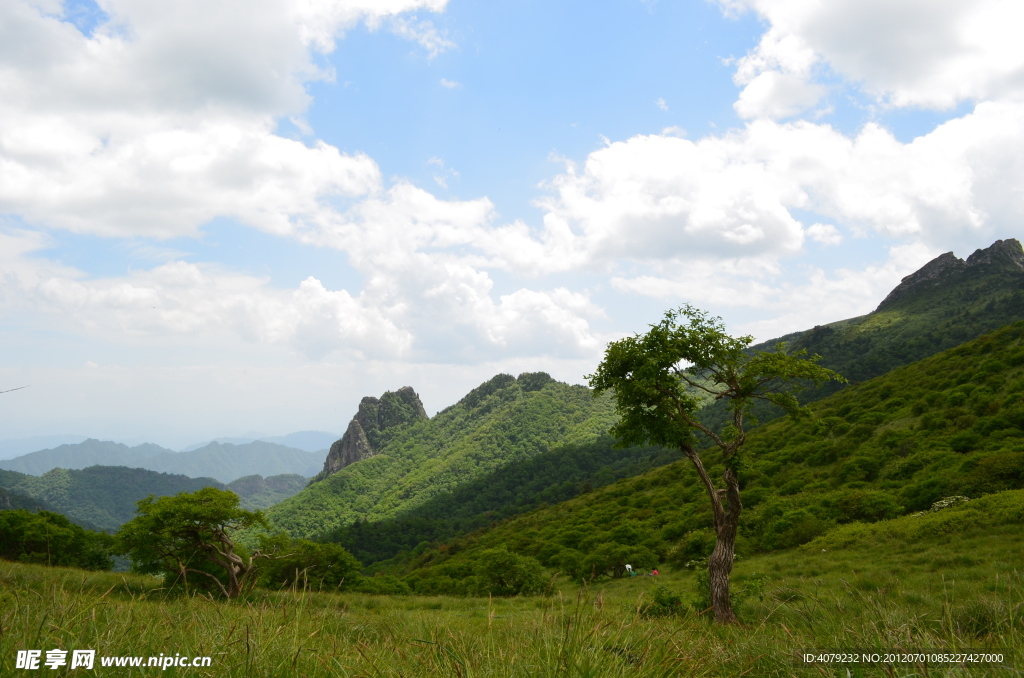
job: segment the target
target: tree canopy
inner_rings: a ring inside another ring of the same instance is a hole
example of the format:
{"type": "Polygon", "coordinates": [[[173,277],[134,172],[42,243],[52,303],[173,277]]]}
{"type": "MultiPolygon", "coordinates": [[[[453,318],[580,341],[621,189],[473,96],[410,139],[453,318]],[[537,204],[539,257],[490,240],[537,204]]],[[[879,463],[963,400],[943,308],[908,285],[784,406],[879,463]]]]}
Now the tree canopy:
{"type": "Polygon", "coordinates": [[[689,305],[666,312],[664,319],[645,333],[610,343],[603,361],[588,379],[596,394],[611,391],[621,418],[611,431],[624,444],[654,443],[679,448],[693,464],[712,504],[717,543],[709,561],[710,585],[715,618],[718,622],[735,622],[729,595],[729,577],[732,567],[739,516],[742,510],[738,472],[740,452],[746,438],[746,418],[753,402],[766,401],[796,416],[804,412],[793,392],[805,385],[843,379],[837,373],[817,365],[818,356],[808,356],[804,350],[789,354],[783,344],[768,352],[747,350],[754,339],[749,335],[735,338],[727,334],[721,320],[689,305]],[[701,434],[717,446],[724,468],[723,487],[718,487],[707,471],[698,450],[701,434]],[[700,421],[698,413],[707,402],[724,400],[731,415],[729,424],[721,430],[713,430],[700,421]]]}
{"type": "Polygon", "coordinates": [[[239,508],[239,497],[231,492],[213,488],[204,488],[194,492],[156,498],[151,496],[138,502],[138,515],[122,527],[117,534],[118,547],[132,559],[134,571],[145,573],[163,573],[166,578],[187,582],[191,574],[194,582],[220,592],[227,598],[234,598],[244,590],[254,571],[253,562],[261,553],[247,554],[234,543],[231,534],[238,529],[268,525],[260,511],[252,512],[239,508]]]}

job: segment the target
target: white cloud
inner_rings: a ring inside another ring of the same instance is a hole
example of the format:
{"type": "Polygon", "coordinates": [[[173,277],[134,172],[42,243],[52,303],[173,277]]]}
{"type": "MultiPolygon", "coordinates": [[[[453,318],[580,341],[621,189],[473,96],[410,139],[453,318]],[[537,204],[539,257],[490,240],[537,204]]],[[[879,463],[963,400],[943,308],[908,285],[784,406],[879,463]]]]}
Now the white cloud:
{"type": "Polygon", "coordinates": [[[668,112],[669,108],[664,98],[659,98],[655,100],[655,104],[660,110],[668,112]]]}
{"type": "Polygon", "coordinates": [[[396,16],[390,23],[391,31],[403,38],[419,43],[428,53],[429,57],[433,58],[447,50],[455,48],[456,44],[448,39],[429,21],[420,21],[396,16]]]}
{"type": "Polygon", "coordinates": [[[949,108],[961,101],[1018,98],[1024,95],[1024,55],[1018,29],[1024,22],[1024,5],[1014,0],[831,0],[827,2],[805,2],[801,0],[719,0],[728,13],[743,8],[753,9],[771,24],[756,49],[739,61],[736,82],[746,87],[736,108],[745,117],[790,115],[796,109],[812,106],[814,68],[824,64],[887,105],[949,108]]]}
{"type": "MultiPolygon", "coordinates": [[[[838,230],[820,223],[804,225],[793,215],[810,212],[856,232],[925,243],[934,248],[973,247],[1007,235],[1024,213],[1024,196],[1012,187],[1024,184],[1024,103],[983,103],[971,114],[944,124],[907,144],[873,123],[851,138],[827,125],[800,121],[782,124],[763,119],[749,123],[745,129],[692,141],[669,136],[638,136],[592,152],[580,169],[573,165],[549,183],[552,195],[540,203],[547,211],[544,231],[523,248],[535,269],[560,270],[630,261],[653,265],[688,265],[696,259],[776,260],[802,251],[805,234],[828,245],[838,242],[838,230]]],[[[506,226],[497,238],[526,240],[530,236],[524,226],[506,226]]],[[[508,246],[507,261],[515,265],[519,249],[508,246]]]]}
{"type": "Polygon", "coordinates": [[[440,82],[441,86],[448,89],[454,89],[458,88],[462,86],[460,82],[443,78],[441,78],[439,82],[440,82]]]}
{"type": "Polygon", "coordinates": [[[842,243],[843,239],[841,234],[835,226],[829,224],[815,223],[806,228],[807,235],[813,240],[821,244],[834,246],[842,243]]]}

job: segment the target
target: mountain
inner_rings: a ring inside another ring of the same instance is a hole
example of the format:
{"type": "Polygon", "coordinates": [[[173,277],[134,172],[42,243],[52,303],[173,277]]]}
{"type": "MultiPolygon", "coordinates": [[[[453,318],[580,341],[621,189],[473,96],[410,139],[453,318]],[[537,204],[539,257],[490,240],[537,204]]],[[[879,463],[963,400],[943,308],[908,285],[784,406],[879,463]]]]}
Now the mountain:
{"type": "Polygon", "coordinates": [[[54,468],[39,476],[25,475],[15,478],[6,473],[0,479],[6,489],[44,502],[51,510],[64,514],[76,522],[86,523],[102,530],[114,530],[134,516],[137,501],[149,495],[162,496],[194,491],[209,486],[222,486],[213,478],[190,478],[182,475],[159,473],[143,469],[118,466],[91,466],[81,470],[54,468]]]}
{"type": "Polygon", "coordinates": [[[91,466],[123,466],[188,476],[193,478],[210,477],[224,483],[252,474],[267,476],[285,474],[314,475],[320,467],[320,454],[260,441],[238,445],[212,442],[200,449],[178,453],[149,443],[131,447],[114,442],[89,439],[84,442],[31,453],[9,460],[0,461],[0,468],[38,476],[55,468],[82,469],[91,466]]]}
{"type": "Polygon", "coordinates": [[[0,470],[0,509],[22,508],[31,510],[42,509],[62,513],[76,522],[92,529],[113,530],[134,516],[137,501],[150,495],[163,496],[195,491],[204,487],[216,487],[231,490],[240,496],[243,507],[250,510],[263,509],[299,492],[306,485],[306,478],[298,475],[280,475],[265,478],[255,475],[237,479],[226,486],[210,477],[192,478],[182,475],[121,466],[93,466],[80,470],[57,468],[38,476],[0,470]]]}
{"type": "MultiPolygon", "coordinates": [[[[770,351],[777,343],[785,342],[790,350],[806,349],[810,353],[822,356],[821,364],[838,372],[854,383],[877,377],[897,367],[917,361],[1024,318],[1024,249],[1016,239],[997,240],[990,248],[977,250],[964,261],[950,252],[941,255],[901,281],[872,313],[787,335],[751,348],[770,351]]],[[[718,429],[728,421],[725,402],[718,402],[708,407],[702,414],[703,421],[718,429]]],[[[844,387],[835,383],[801,393],[801,400],[806,403],[836,392],[844,387]]],[[[753,410],[757,419],[763,423],[781,415],[781,411],[761,404],[753,410]]]]}
{"type": "Polygon", "coordinates": [[[409,425],[428,418],[421,401],[413,389],[407,386],[393,392],[385,392],[380,398],[366,397],[361,400],[356,414],[350,422],[342,438],[332,444],[322,470],[312,481],[317,482],[352,464],[378,454],[396,432],[409,425]]]}
{"type": "Polygon", "coordinates": [[[319,452],[328,448],[337,438],[337,434],[321,431],[300,431],[281,436],[224,437],[193,444],[185,447],[179,451],[184,452],[192,451],[206,446],[212,442],[238,444],[244,444],[259,441],[269,442],[309,452],[319,452]]]}
{"type": "Polygon", "coordinates": [[[308,477],[315,474],[320,465],[321,454],[296,449],[263,441],[255,441],[247,444],[211,443],[194,451],[164,454],[150,458],[143,467],[158,471],[183,474],[194,477],[209,476],[227,483],[248,475],[258,474],[265,477],[283,474],[296,474],[308,477]]]}
{"type": "Polygon", "coordinates": [[[255,510],[264,509],[295,495],[307,485],[307,477],[295,474],[283,474],[265,478],[259,475],[246,476],[235,480],[226,485],[226,489],[230,490],[239,495],[242,507],[248,510],[255,510]]]}
{"type": "Polygon", "coordinates": [[[31,452],[54,447],[65,444],[74,444],[86,440],[88,436],[74,435],[52,435],[15,439],[8,439],[0,441],[0,460],[14,458],[31,452]]]}
{"type": "Polygon", "coordinates": [[[93,439],[88,439],[78,444],[64,444],[52,449],[42,450],[23,455],[9,460],[0,461],[0,469],[10,470],[32,475],[40,475],[54,468],[79,469],[95,465],[144,467],[147,460],[161,454],[176,454],[172,451],[149,443],[130,448],[123,444],[93,439]]]}
{"type": "MultiPolygon", "coordinates": [[[[744,507],[738,549],[739,556],[801,545],[845,523],[875,521],[926,510],[937,501],[955,495],[975,497],[1024,487],[1024,322],[1017,323],[809,404],[813,418],[805,420],[778,419],[749,433],[740,475],[744,507]]],[[[476,558],[486,549],[500,547],[538,558],[544,565],[576,577],[602,572],[621,560],[648,568],[667,561],[678,565],[706,555],[713,538],[709,501],[688,460],[681,460],[547,508],[541,508],[487,530],[417,549],[399,561],[377,567],[406,576],[406,582],[418,593],[460,593],[476,572],[476,558]]],[[[710,463],[713,453],[705,461],[712,476],[720,477],[722,466],[710,463]]]]}
{"type": "MultiPolygon", "coordinates": [[[[419,397],[410,389],[383,395],[378,403],[393,402],[395,409],[382,408],[396,417],[396,424],[386,416],[381,429],[381,407],[373,417],[370,409],[362,410],[367,425],[359,424],[367,441],[362,453],[373,453],[336,471],[265,512],[275,526],[301,538],[324,533],[356,520],[375,520],[395,516],[507,465],[539,455],[560,444],[581,444],[595,440],[606,432],[615,417],[610,397],[594,398],[590,389],[557,382],[545,373],[525,373],[516,378],[506,374],[498,375],[469,393],[457,403],[429,418],[412,411],[419,397]]],[[[339,443],[335,459],[344,446],[339,443]]]]}

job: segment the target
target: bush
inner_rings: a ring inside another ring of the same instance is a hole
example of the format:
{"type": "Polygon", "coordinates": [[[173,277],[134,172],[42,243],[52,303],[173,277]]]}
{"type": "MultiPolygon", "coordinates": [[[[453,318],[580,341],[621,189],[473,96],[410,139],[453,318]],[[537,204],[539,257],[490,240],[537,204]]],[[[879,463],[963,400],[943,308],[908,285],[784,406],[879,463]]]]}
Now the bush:
{"type": "Polygon", "coordinates": [[[658,583],[655,587],[652,602],[642,609],[642,615],[649,617],[654,617],[677,616],[684,613],[684,608],[681,595],[672,591],[662,584],[658,583]]]}
{"type": "Polygon", "coordinates": [[[337,544],[312,542],[307,540],[293,539],[281,533],[273,537],[259,536],[260,550],[272,556],[259,562],[259,582],[263,587],[280,588],[295,586],[316,589],[341,589],[346,583],[352,585],[360,576],[361,564],[346,550],[337,544]]]}
{"type": "Polygon", "coordinates": [[[541,563],[534,558],[511,553],[506,546],[496,548],[487,550],[480,555],[478,563],[478,574],[480,578],[480,586],[485,594],[508,597],[519,595],[527,595],[539,593],[543,590],[545,583],[541,563]]]}

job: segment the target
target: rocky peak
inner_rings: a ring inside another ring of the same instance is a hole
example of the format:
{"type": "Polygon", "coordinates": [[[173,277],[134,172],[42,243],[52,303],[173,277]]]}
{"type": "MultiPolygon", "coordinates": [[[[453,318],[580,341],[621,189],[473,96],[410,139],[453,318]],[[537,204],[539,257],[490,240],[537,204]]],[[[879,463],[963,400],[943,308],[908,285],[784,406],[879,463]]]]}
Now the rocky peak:
{"type": "Polygon", "coordinates": [[[416,391],[407,386],[392,392],[385,392],[380,398],[364,397],[341,439],[332,444],[322,471],[314,478],[313,482],[323,479],[349,465],[377,454],[389,438],[389,434],[393,429],[428,417],[416,391]]]}
{"type": "Polygon", "coordinates": [[[994,265],[1024,271],[1024,249],[1016,239],[1011,238],[1004,240],[998,240],[989,247],[977,250],[965,261],[955,256],[953,252],[944,253],[926,264],[919,270],[903,278],[901,282],[881,303],[874,312],[880,311],[911,294],[940,284],[954,275],[977,267],[994,265]]]}

